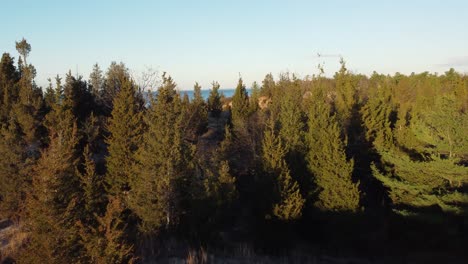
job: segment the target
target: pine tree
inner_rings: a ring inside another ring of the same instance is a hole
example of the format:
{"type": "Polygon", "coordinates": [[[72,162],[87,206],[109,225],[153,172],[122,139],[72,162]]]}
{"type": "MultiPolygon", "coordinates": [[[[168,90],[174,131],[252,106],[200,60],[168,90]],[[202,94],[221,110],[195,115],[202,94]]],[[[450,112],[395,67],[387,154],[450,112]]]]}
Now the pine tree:
{"type": "Polygon", "coordinates": [[[260,88],[257,82],[253,82],[251,90],[250,102],[249,103],[250,107],[250,111],[251,113],[255,113],[259,108],[260,89],[260,88]]]}
{"type": "Polygon", "coordinates": [[[187,178],[191,170],[191,153],[183,138],[182,128],[183,114],[181,107],[181,100],[175,89],[176,85],[171,78],[163,74],[163,85],[159,87],[156,99],[151,102],[151,106],[146,116],[146,122],[148,129],[144,136],[143,143],[137,154],[136,171],[139,177],[133,186],[129,198],[129,206],[141,220],[141,229],[146,232],[156,232],[164,226],[168,228],[176,225],[182,212],[182,206],[185,195],[187,178]]]}
{"type": "Polygon", "coordinates": [[[187,112],[186,124],[186,138],[193,140],[191,141],[196,141],[198,136],[205,130],[207,123],[208,114],[207,110],[207,106],[201,94],[201,87],[197,82],[194,86],[194,97],[191,103],[187,112]]]}
{"type": "Polygon", "coordinates": [[[22,206],[27,188],[29,178],[27,173],[28,169],[28,163],[25,159],[24,154],[24,142],[17,132],[14,122],[10,122],[10,124],[3,125],[0,129],[0,156],[2,157],[0,160],[0,215],[3,217],[12,217],[18,214],[18,212],[22,206]]]}
{"type": "Polygon", "coordinates": [[[32,154],[36,153],[38,148],[38,138],[37,131],[40,126],[40,121],[42,117],[40,115],[40,110],[42,106],[42,92],[40,88],[36,87],[33,80],[35,76],[35,70],[33,66],[26,63],[26,58],[31,50],[31,47],[24,38],[21,42],[17,42],[17,51],[21,54],[24,61],[24,66],[21,67],[21,76],[18,84],[19,84],[18,100],[12,107],[12,117],[19,126],[24,137],[32,154]]]}
{"type": "Polygon", "coordinates": [[[122,220],[122,215],[125,208],[124,204],[119,198],[110,196],[104,215],[95,214],[95,218],[98,223],[96,227],[92,226],[86,226],[79,222],[78,221],[78,226],[80,229],[81,244],[84,248],[85,253],[83,254],[87,257],[86,262],[101,264],[112,263],[133,263],[135,260],[133,252],[134,250],[133,246],[127,242],[126,235],[126,225],[122,220]]]}
{"type": "Polygon", "coordinates": [[[210,92],[210,93],[209,97],[207,101],[208,105],[208,109],[213,115],[217,116],[221,113],[222,109],[221,96],[220,98],[219,90],[220,86],[218,82],[213,82],[212,85],[212,89],[210,92]]]}
{"type": "Polygon", "coordinates": [[[213,208],[209,208],[212,210],[210,214],[214,215],[214,219],[217,220],[224,214],[229,210],[238,195],[236,187],[236,178],[231,175],[230,168],[228,161],[222,159],[216,167],[217,171],[214,172],[208,171],[205,172],[205,177],[203,181],[204,189],[203,196],[204,194],[204,206],[208,206],[208,204],[214,204],[213,208]]]}
{"type": "Polygon", "coordinates": [[[95,214],[102,215],[102,206],[104,202],[104,192],[103,180],[100,175],[97,174],[94,160],[92,159],[90,149],[88,144],[84,149],[83,156],[83,171],[78,174],[83,195],[82,197],[83,209],[83,215],[82,220],[86,223],[91,223],[95,214]]]}
{"type": "Polygon", "coordinates": [[[102,90],[103,89],[104,81],[103,73],[98,64],[97,63],[93,65],[93,69],[89,77],[89,82],[91,86],[91,92],[95,98],[99,101],[102,90]]]}
{"type": "Polygon", "coordinates": [[[468,200],[468,194],[463,190],[463,186],[468,182],[468,168],[458,165],[458,160],[454,159],[441,159],[436,156],[425,162],[412,161],[408,155],[397,151],[380,151],[384,165],[382,170],[374,165],[372,167],[374,176],[388,188],[388,195],[392,202],[393,210],[399,214],[412,216],[417,215],[425,215],[424,210],[418,210],[436,206],[442,211],[460,215],[466,214],[466,203],[468,200]]]}
{"type": "Polygon", "coordinates": [[[77,172],[78,156],[76,152],[76,146],[78,142],[76,124],[70,108],[63,110],[59,118],[60,125],[55,126],[62,129],[50,131],[50,143],[48,148],[42,152],[41,157],[35,167],[32,185],[32,189],[27,198],[26,207],[26,224],[30,232],[30,241],[26,249],[29,253],[24,255],[26,262],[32,262],[43,261],[49,263],[56,263],[73,261],[74,255],[79,251],[77,242],[78,238],[75,227],[75,223],[79,216],[76,205],[77,198],[80,194],[77,172]]]}
{"type": "Polygon", "coordinates": [[[113,108],[113,103],[117,95],[123,87],[124,83],[131,79],[129,72],[124,63],[120,63],[112,62],[107,71],[106,76],[101,94],[100,100],[100,104],[102,108],[102,112],[106,115],[110,114],[113,108]]]}
{"type": "Polygon", "coordinates": [[[337,114],[337,118],[340,123],[343,124],[344,131],[348,131],[348,127],[351,125],[352,121],[353,112],[355,108],[358,103],[357,96],[357,89],[354,77],[347,69],[345,61],[341,58],[340,62],[341,66],[340,70],[335,74],[336,86],[336,97],[334,105],[335,105],[337,114]]]}
{"type": "Polygon", "coordinates": [[[299,185],[296,180],[293,179],[285,159],[288,149],[283,143],[281,137],[275,134],[273,122],[271,120],[268,127],[264,133],[264,137],[262,146],[263,157],[262,161],[265,172],[273,178],[274,193],[272,211],[273,215],[279,219],[284,221],[288,221],[300,218],[302,214],[302,210],[305,202],[300,192],[299,185]]]}
{"type": "Polygon", "coordinates": [[[367,140],[373,143],[374,147],[378,149],[389,149],[393,144],[393,135],[391,127],[391,120],[390,120],[392,112],[391,91],[387,85],[382,86],[380,85],[370,92],[369,98],[361,110],[367,140]]]}
{"type": "Polygon", "coordinates": [[[274,93],[275,88],[276,84],[274,80],[273,76],[270,72],[269,74],[267,74],[262,82],[261,92],[262,94],[263,95],[271,97],[274,93]]]}
{"type": "Polygon", "coordinates": [[[241,77],[239,80],[234,94],[232,100],[232,107],[231,111],[232,115],[232,121],[235,127],[236,126],[243,126],[247,117],[248,117],[250,111],[249,106],[249,99],[246,88],[241,77]]]}
{"type": "Polygon", "coordinates": [[[107,127],[110,134],[106,141],[108,148],[109,155],[106,159],[107,167],[107,172],[105,176],[106,187],[109,194],[119,196],[129,190],[131,183],[136,176],[132,169],[135,162],[135,154],[141,141],[143,130],[143,125],[141,117],[141,106],[138,101],[138,97],[135,85],[130,79],[123,79],[121,85],[121,89],[114,99],[113,104],[113,108],[109,122],[107,127]]]}
{"type": "Polygon", "coordinates": [[[17,83],[19,79],[18,73],[14,64],[14,59],[7,53],[3,53],[0,63],[0,122],[6,122],[9,116],[13,102],[15,102],[18,95],[17,87],[17,83]]]}
{"type": "Polygon", "coordinates": [[[351,178],[353,170],[353,160],[347,160],[344,147],[347,144],[342,140],[341,131],[335,116],[330,114],[330,106],[321,99],[315,102],[311,107],[309,113],[308,131],[306,135],[306,139],[308,146],[307,160],[309,169],[315,178],[315,182],[318,187],[318,199],[315,204],[318,208],[328,211],[357,211],[359,207],[359,193],[358,184],[353,182],[351,178]]]}
{"type": "Polygon", "coordinates": [[[280,128],[279,133],[286,147],[288,152],[302,153],[304,144],[304,131],[305,125],[304,118],[304,114],[301,108],[302,96],[299,88],[292,84],[282,88],[285,90],[280,98],[276,98],[279,108],[278,119],[280,128]]]}

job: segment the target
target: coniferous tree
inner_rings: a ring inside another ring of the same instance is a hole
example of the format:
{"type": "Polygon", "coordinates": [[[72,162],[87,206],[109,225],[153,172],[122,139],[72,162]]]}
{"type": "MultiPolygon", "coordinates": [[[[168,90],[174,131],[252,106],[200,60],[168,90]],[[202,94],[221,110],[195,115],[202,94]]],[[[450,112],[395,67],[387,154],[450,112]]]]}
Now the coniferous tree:
{"type": "Polygon", "coordinates": [[[273,95],[276,84],[274,80],[273,76],[270,72],[269,74],[267,74],[262,82],[261,92],[262,94],[263,95],[271,97],[273,95]]]}
{"type": "Polygon", "coordinates": [[[0,122],[7,122],[11,109],[13,102],[15,102],[18,95],[17,84],[19,78],[18,73],[14,64],[14,59],[7,53],[3,53],[0,63],[0,122]]]}
{"type": "Polygon", "coordinates": [[[391,91],[389,86],[380,86],[380,83],[371,93],[368,100],[361,110],[367,140],[373,143],[374,147],[388,149],[393,145],[393,135],[391,127],[391,120],[390,120],[392,112],[391,91]]]}
{"type": "Polygon", "coordinates": [[[187,112],[187,123],[186,121],[187,126],[186,131],[187,137],[192,139],[192,141],[196,141],[196,138],[205,130],[207,123],[208,114],[207,110],[207,106],[202,96],[201,91],[201,87],[197,82],[194,86],[194,96],[187,112]]]}
{"type": "Polygon", "coordinates": [[[288,150],[282,141],[281,137],[275,134],[273,122],[270,121],[270,123],[265,133],[262,145],[263,159],[262,159],[265,172],[271,176],[272,178],[274,189],[273,193],[274,195],[273,199],[272,212],[274,216],[283,221],[288,221],[300,218],[302,214],[302,209],[304,205],[305,201],[300,193],[299,184],[293,179],[285,159],[288,150]]]}
{"type": "Polygon", "coordinates": [[[208,105],[208,109],[213,115],[218,116],[222,110],[222,106],[221,99],[219,92],[219,90],[220,86],[218,82],[213,82],[212,85],[212,89],[210,92],[210,93],[209,97],[207,101],[208,105]]]}
{"type": "Polygon", "coordinates": [[[336,114],[338,120],[343,126],[344,131],[349,131],[348,127],[351,125],[352,121],[353,112],[358,104],[357,95],[356,85],[355,80],[355,76],[349,73],[348,69],[346,67],[346,63],[342,57],[340,61],[341,66],[340,70],[335,74],[336,88],[336,96],[334,104],[336,108],[337,116],[336,114]]]}
{"type": "Polygon", "coordinates": [[[112,195],[120,196],[130,188],[132,182],[136,176],[132,169],[135,162],[135,154],[140,144],[143,131],[143,124],[141,118],[141,106],[139,102],[136,88],[132,80],[125,78],[122,81],[120,90],[115,97],[113,103],[113,108],[109,122],[107,127],[110,134],[106,141],[108,148],[109,155],[106,159],[107,167],[107,172],[105,176],[105,182],[107,191],[112,195]]]}
{"type": "Polygon", "coordinates": [[[250,102],[249,103],[250,107],[250,111],[251,113],[255,113],[259,108],[260,89],[260,87],[257,82],[253,82],[251,90],[250,102]]]}
{"type": "Polygon", "coordinates": [[[247,117],[248,117],[250,109],[249,108],[249,99],[246,88],[241,77],[239,80],[234,94],[232,100],[232,107],[231,111],[232,115],[232,121],[235,127],[236,126],[243,126],[247,117]]]}
{"type": "Polygon", "coordinates": [[[80,242],[83,247],[85,252],[84,255],[88,258],[84,260],[87,262],[102,264],[109,263],[133,263],[135,260],[133,253],[134,249],[133,245],[128,243],[126,237],[126,223],[122,221],[122,215],[125,209],[124,203],[119,198],[111,196],[107,205],[104,215],[95,214],[95,218],[98,223],[96,227],[83,225],[81,222],[78,222],[79,232],[81,240],[80,242]]]}
{"type": "Polygon", "coordinates": [[[321,99],[317,99],[312,106],[309,111],[308,131],[306,137],[308,148],[308,153],[306,157],[310,172],[314,175],[315,182],[318,187],[318,199],[315,203],[318,208],[328,211],[349,211],[354,212],[358,210],[359,206],[359,193],[358,184],[354,183],[351,178],[353,170],[353,160],[348,160],[344,150],[345,142],[342,140],[341,131],[335,116],[330,114],[330,106],[321,99]]]}
{"type": "Polygon", "coordinates": [[[129,72],[127,68],[124,63],[120,63],[112,62],[107,71],[106,76],[100,98],[100,103],[102,110],[105,115],[109,115],[113,108],[113,102],[115,98],[119,92],[123,87],[124,83],[131,79],[129,72]]]}
{"type": "Polygon", "coordinates": [[[0,214],[4,217],[12,217],[17,214],[21,207],[22,207],[29,180],[28,173],[29,162],[25,161],[24,152],[24,142],[18,133],[14,122],[10,122],[9,124],[4,124],[0,129],[0,156],[2,157],[0,160],[0,214]]]}
{"type": "Polygon", "coordinates": [[[424,162],[412,161],[408,155],[394,151],[382,151],[380,153],[384,162],[383,170],[374,165],[372,167],[374,176],[388,188],[388,193],[392,203],[393,210],[400,214],[410,216],[425,214],[423,209],[435,206],[439,207],[442,211],[459,215],[463,215],[467,209],[466,204],[468,200],[468,194],[463,190],[463,186],[468,182],[468,169],[457,164],[458,161],[454,159],[441,159],[435,155],[428,161],[424,162]]]}
{"type": "Polygon", "coordinates": [[[181,130],[183,119],[183,113],[181,107],[181,100],[176,90],[176,85],[171,78],[163,74],[163,85],[159,87],[156,99],[151,101],[151,106],[146,116],[146,122],[148,129],[144,136],[143,143],[137,154],[136,170],[138,177],[133,186],[129,199],[129,206],[141,220],[141,229],[146,232],[157,232],[160,228],[176,226],[182,212],[182,206],[186,198],[187,178],[191,172],[191,151],[183,140],[183,134],[181,130]]]}
{"type": "Polygon", "coordinates": [[[104,79],[102,70],[101,70],[99,65],[97,63],[93,65],[93,69],[89,77],[89,82],[91,86],[91,92],[98,102],[99,102],[104,83],[104,79]]]}
{"type": "Polygon", "coordinates": [[[12,117],[19,126],[24,137],[28,145],[29,151],[33,156],[38,151],[38,136],[37,132],[40,125],[41,116],[40,115],[40,110],[42,106],[42,90],[36,86],[33,80],[35,76],[35,70],[33,66],[26,63],[26,58],[31,50],[31,47],[24,38],[21,42],[17,42],[17,51],[21,54],[24,61],[25,62],[21,70],[21,76],[19,82],[19,86],[18,99],[12,107],[13,112],[12,117]]]}
{"type": "Polygon", "coordinates": [[[77,211],[76,201],[80,194],[77,170],[78,156],[76,152],[76,146],[78,142],[77,133],[77,127],[71,109],[67,105],[58,119],[61,124],[56,125],[56,129],[50,131],[50,143],[48,148],[42,152],[41,157],[35,167],[31,193],[29,195],[26,202],[26,224],[30,232],[30,241],[26,249],[30,254],[25,255],[25,262],[31,262],[44,261],[48,263],[59,263],[65,261],[73,261],[79,249],[77,243],[79,238],[74,227],[79,215],[77,211]]]}

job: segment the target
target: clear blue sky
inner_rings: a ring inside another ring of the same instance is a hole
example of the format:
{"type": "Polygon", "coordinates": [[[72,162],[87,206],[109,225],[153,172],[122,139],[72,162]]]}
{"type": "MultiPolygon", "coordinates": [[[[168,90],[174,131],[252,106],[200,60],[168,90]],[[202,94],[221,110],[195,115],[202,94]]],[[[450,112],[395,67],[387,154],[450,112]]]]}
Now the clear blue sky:
{"type": "Polygon", "coordinates": [[[468,72],[468,1],[441,0],[409,1],[329,1],[285,1],[243,1],[202,0],[194,1],[169,0],[161,1],[98,1],[76,0],[72,1],[2,0],[0,5],[2,10],[2,24],[0,28],[0,52],[8,52],[18,58],[14,43],[24,36],[33,47],[28,62],[34,64],[38,72],[37,83],[45,86],[49,77],[65,73],[71,69],[73,73],[77,71],[87,79],[93,64],[97,62],[103,69],[107,68],[111,61],[124,62],[137,77],[147,66],[171,74],[181,89],[190,89],[196,80],[206,89],[213,80],[218,80],[223,87],[234,87],[240,74],[249,85],[253,80],[261,81],[266,73],[272,72],[275,76],[281,72],[290,71],[302,76],[317,73],[317,63],[324,62],[327,75],[332,75],[338,68],[338,58],[334,55],[342,55],[351,70],[369,75],[373,70],[392,74],[398,71],[404,73],[428,71],[441,73],[452,67],[461,72],[468,72]],[[316,53],[324,54],[324,58],[318,59],[316,53]]]}

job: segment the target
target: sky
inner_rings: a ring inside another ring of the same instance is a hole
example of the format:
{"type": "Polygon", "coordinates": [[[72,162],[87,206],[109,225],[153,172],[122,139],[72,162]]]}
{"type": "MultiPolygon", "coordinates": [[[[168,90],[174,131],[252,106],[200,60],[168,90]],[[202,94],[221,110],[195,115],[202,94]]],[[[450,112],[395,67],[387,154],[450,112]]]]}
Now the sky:
{"type": "Polygon", "coordinates": [[[33,46],[28,61],[37,68],[36,84],[47,86],[47,78],[66,74],[69,70],[87,79],[94,63],[98,63],[105,72],[112,61],[124,62],[136,80],[149,69],[170,74],[182,90],[191,89],[196,81],[205,89],[210,89],[212,81],[218,81],[223,88],[234,88],[240,75],[248,85],[255,81],[261,82],[268,72],[275,76],[288,71],[302,77],[318,73],[317,64],[323,64],[327,75],[331,76],[339,69],[339,56],[343,57],[351,71],[368,75],[375,71],[386,74],[420,72],[425,71],[443,73],[451,67],[463,73],[468,73],[468,1],[443,0],[383,1],[294,0],[270,1],[240,0],[234,1],[212,0],[184,1],[180,0],[148,1],[49,0],[0,0],[2,23],[0,27],[0,52],[8,52],[17,59],[15,42],[24,38],[33,46]]]}

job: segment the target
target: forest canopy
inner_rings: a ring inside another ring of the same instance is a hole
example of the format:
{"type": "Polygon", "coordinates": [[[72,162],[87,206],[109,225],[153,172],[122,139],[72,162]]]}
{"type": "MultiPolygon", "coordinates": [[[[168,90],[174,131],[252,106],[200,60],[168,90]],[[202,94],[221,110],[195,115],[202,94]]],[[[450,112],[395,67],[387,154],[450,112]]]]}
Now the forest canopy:
{"type": "Polygon", "coordinates": [[[200,84],[194,84],[194,97],[190,99],[179,91],[175,80],[167,73],[163,73],[156,93],[151,93],[133,79],[124,63],[112,63],[104,72],[97,63],[88,79],[68,73],[50,80],[48,87],[39,87],[35,81],[36,70],[27,56],[34,51],[25,39],[16,43],[18,58],[3,52],[0,65],[0,218],[15,222],[18,244],[2,251],[1,257],[27,263],[118,263],[139,262],[171,254],[167,241],[177,241],[188,248],[199,247],[228,248],[234,244],[246,243],[266,252],[275,248],[293,248],[300,244],[324,249],[343,248],[353,251],[368,247],[378,253],[384,248],[399,249],[409,247],[461,250],[466,243],[468,219],[468,76],[451,69],[442,74],[424,73],[386,75],[375,73],[369,76],[349,72],[343,59],[340,70],[331,78],[320,73],[301,79],[290,73],[284,73],[275,78],[270,72],[262,82],[252,84],[249,93],[241,77],[232,98],[221,97],[219,82],[213,82],[209,98],[202,98],[200,84]]]}

